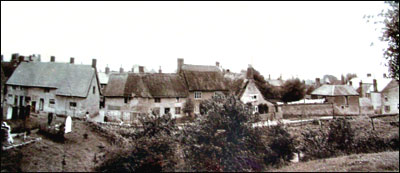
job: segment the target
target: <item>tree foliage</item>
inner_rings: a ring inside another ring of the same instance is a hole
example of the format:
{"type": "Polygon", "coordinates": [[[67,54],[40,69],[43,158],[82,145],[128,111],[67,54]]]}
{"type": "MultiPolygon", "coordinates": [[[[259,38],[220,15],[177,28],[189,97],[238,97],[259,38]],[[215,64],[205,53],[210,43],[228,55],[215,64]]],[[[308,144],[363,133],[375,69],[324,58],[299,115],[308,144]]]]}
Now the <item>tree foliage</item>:
{"type": "Polygon", "coordinates": [[[190,114],[194,112],[194,104],[191,98],[188,98],[184,104],[183,108],[183,112],[186,113],[190,114]]]}
{"type": "Polygon", "coordinates": [[[204,101],[201,104],[204,110],[204,115],[199,117],[192,125],[184,127],[181,142],[185,157],[186,166],[185,171],[263,171],[266,165],[288,161],[293,153],[293,140],[283,128],[275,132],[283,135],[274,135],[275,131],[270,132],[265,128],[258,129],[251,127],[253,123],[259,121],[260,118],[258,114],[252,114],[251,107],[241,102],[234,96],[231,95],[226,97],[214,97],[213,99],[204,101]],[[282,153],[283,150],[288,151],[282,153]]]}
{"type": "Polygon", "coordinates": [[[270,99],[281,99],[281,93],[280,88],[270,85],[265,79],[258,71],[253,68],[254,81],[255,81],[257,87],[263,95],[265,98],[270,99]]]}
{"type": "Polygon", "coordinates": [[[304,98],[306,90],[305,89],[305,84],[303,83],[298,79],[294,79],[290,80],[287,80],[284,84],[282,88],[282,101],[285,102],[297,101],[303,98],[304,98]]]}
{"type": "Polygon", "coordinates": [[[387,65],[389,68],[389,73],[391,77],[395,79],[399,82],[399,40],[400,42],[399,36],[400,38],[399,31],[399,1],[386,1],[390,6],[391,7],[386,13],[382,13],[383,17],[385,17],[384,22],[385,26],[383,29],[383,34],[381,38],[382,41],[386,41],[388,43],[388,47],[385,50],[384,54],[384,58],[388,60],[387,65]]]}

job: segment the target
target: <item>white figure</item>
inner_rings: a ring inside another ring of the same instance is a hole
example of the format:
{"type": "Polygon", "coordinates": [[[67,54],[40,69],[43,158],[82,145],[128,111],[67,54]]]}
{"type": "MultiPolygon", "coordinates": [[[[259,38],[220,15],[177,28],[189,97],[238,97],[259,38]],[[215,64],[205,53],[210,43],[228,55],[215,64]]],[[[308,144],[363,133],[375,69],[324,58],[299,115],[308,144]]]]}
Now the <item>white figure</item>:
{"type": "Polygon", "coordinates": [[[72,132],[72,120],[70,116],[69,115],[66,119],[65,126],[65,134],[71,132],[72,132]]]}
{"type": "Polygon", "coordinates": [[[10,145],[11,144],[13,143],[13,139],[11,135],[11,127],[5,122],[2,123],[2,128],[6,128],[7,130],[8,135],[6,136],[8,136],[7,141],[10,145]]]}

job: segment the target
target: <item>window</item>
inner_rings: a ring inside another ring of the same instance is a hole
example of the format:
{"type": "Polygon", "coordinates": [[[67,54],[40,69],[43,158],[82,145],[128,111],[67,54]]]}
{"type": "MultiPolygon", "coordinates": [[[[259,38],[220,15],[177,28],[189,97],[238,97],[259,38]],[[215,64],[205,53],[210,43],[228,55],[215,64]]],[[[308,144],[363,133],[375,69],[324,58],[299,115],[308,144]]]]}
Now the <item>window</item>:
{"type": "Polygon", "coordinates": [[[50,107],[54,108],[55,102],[55,100],[53,99],[49,99],[49,107],[50,107]]]}
{"type": "Polygon", "coordinates": [[[39,107],[40,111],[43,111],[44,105],[44,99],[41,98],[39,103],[39,107]]]}
{"type": "Polygon", "coordinates": [[[179,104],[180,99],[179,101],[179,97],[176,97],[176,102],[178,102],[179,104]]]}
{"type": "Polygon", "coordinates": [[[156,103],[160,103],[161,102],[161,98],[155,98],[154,101],[156,103]]]}
{"type": "Polygon", "coordinates": [[[388,102],[388,97],[386,95],[384,96],[385,102],[388,102]]]}
{"type": "Polygon", "coordinates": [[[166,114],[170,113],[170,108],[165,108],[164,114],[165,113],[166,114]]]}
{"type": "Polygon", "coordinates": [[[250,96],[252,101],[258,100],[257,99],[257,95],[252,95],[250,96]]]}
{"type": "Polygon", "coordinates": [[[128,103],[128,97],[124,97],[124,103],[128,103]]]}
{"type": "Polygon", "coordinates": [[[93,94],[95,94],[95,86],[93,86],[93,94]]]}
{"type": "Polygon", "coordinates": [[[370,93],[366,93],[366,97],[369,98],[371,97],[371,94],[370,93]]]}
{"type": "Polygon", "coordinates": [[[45,88],[44,91],[45,93],[49,93],[50,91],[50,89],[49,88],[45,88]]]}
{"type": "Polygon", "coordinates": [[[17,105],[18,103],[18,97],[19,96],[15,95],[14,100],[14,105],[17,105]]]}
{"type": "Polygon", "coordinates": [[[390,106],[385,106],[385,112],[390,112],[390,106]]]}
{"type": "Polygon", "coordinates": [[[12,89],[15,90],[16,90],[16,86],[12,86],[12,89]]]}
{"type": "Polygon", "coordinates": [[[75,102],[70,102],[70,109],[75,109],[77,105],[77,103],[75,102]]]}
{"type": "Polygon", "coordinates": [[[258,106],[253,107],[255,108],[255,112],[258,112],[258,106]]]}
{"type": "Polygon", "coordinates": [[[194,98],[197,99],[201,99],[202,95],[202,93],[200,92],[195,92],[194,94],[194,98]]]}
{"type": "Polygon", "coordinates": [[[175,107],[175,114],[181,114],[181,107],[175,107]]]}
{"type": "Polygon", "coordinates": [[[345,96],[345,105],[348,106],[349,106],[349,101],[348,98],[349,100],[348,96],[345,96]]]}

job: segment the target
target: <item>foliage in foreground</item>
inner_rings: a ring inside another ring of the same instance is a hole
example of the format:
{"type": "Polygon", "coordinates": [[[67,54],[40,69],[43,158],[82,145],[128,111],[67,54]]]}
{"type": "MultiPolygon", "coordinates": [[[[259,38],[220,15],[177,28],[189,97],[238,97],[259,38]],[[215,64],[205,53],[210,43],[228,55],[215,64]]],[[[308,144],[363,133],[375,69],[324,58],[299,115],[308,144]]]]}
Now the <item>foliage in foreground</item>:
{"type": "Polygon", "coordinates": [[[177,144],[174,132],[176,131],[175,121],[169,114],[162,116],[144,116],[139,120],[143,126],[141,130],[136,131],[129,137],[131,138],[130,143],[123,146],[119,145],[116,145],[107,152],[105,160],[97,169],[97,171],[124,172],[130,171],[149,172],[174,171],[178,159],[175,154],[177,148],[177,144]]]}
{"type": "Polygon", "coordinates": [[[259,121],[259,114],[252,114],[251,108],[245,104],[241,103],[236,97],[232,96],[224,97],[218,96],[210,100],[205,101],[201,103],[201,112],[205,113],[197,119],[193,125],[184,127],[181,142],[183,150],[186,164],[182,171],[263,171],[267,165],[277,165],[289,161],[292,157],[294,150],[293,139],[287,131],[280,126],[274,127],[270,129],[264,128],[253,128],[252,123],[259,121]]]}
{"type": "Polygon", "coordinates": [[[398,133],[387,138],[379,136],[376,132],[371,130],[367,131],[358,131],[352,128],[350,123],[346,119],[340,118],[330,122],[328,128],[324,128],[317,130],[313,130],[309,129],[302,134],[304,141],[301,145],[300,148],[304,155],[303,160],[319,159],[339,156],[344,154],[365,153],[379,152],[391,150],[399,150],[399,137],[398,133]],[[357,134],[357,137],[354,135],[357,134]]]}

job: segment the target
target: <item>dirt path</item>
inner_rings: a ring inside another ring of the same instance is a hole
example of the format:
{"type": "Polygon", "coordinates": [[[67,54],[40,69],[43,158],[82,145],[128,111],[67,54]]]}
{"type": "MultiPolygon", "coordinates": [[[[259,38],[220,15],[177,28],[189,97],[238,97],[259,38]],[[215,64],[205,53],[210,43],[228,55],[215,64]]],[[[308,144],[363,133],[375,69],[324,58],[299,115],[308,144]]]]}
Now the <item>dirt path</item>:
{"type": "Polygon", "coordinates": [[[288,166],[274,170],[270,170],[273,172],[333,172],[355,172],[353,171],[370,172],[395,171],[399,172],[399,151],[395,151],[393,152],[386,152],[366,154],[356,154],[352,155],[326,159],[315,160],[307,162],[293,163],[288,166]]]}

